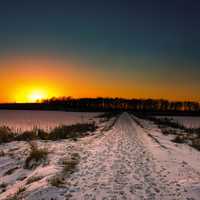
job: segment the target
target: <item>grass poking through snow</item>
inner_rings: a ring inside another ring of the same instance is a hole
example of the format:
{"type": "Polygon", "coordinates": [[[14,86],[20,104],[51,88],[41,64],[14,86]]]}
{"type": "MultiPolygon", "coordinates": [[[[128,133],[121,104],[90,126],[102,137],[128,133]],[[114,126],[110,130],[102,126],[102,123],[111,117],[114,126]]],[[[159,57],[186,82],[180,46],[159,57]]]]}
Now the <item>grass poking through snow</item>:
{"type": "Polygon", "coordinates": [[[14,140],[15,136],[15,135],[11,130],[9,127],[3,126],[1,127],[0,128],[0,144],[3,143],[9,142],[14,140]]]}
{"type": "Polygon", "coordinates": [[[6,127],[0,127],[0,144],[3,143],[14,141],[26,141],[39,140],[37,139],[44,140],[54,140],[67,139],[71,139],[75,140],[79,138],[87,136],[96,131],[97,127],[94,122],[90,123],[85,123],[79,124],[81,123],[66,126],[64,125],[56,127],[49,132],[47,132],[41,129],[34,128],[34,129],[29,131],[25,131],[21,133],[14,133],[10,128],[6,127]]]}
{"type": "Polygon", "coordinates": [[[64,184],[64,180],[63,179],[60,175],[55,175],[57,176],[53,176],[49,181],[50,184],[55,187],[59,187],[63,185],[64,184]]]}
{"type": "Polygon", "coordinates": [[[73,153],[75,154],[72,154],[70,159],[67,159],[63,160],[63,174],[67,175],[71,174],[76,171],[77,167],[77,166],[79,163],[80,157],[78,153],[73,153]]]}
{"type": "Polygon", "coordinates": [[[50,184],[55,187],[59,187],[63,186],[65,182],[65,178],[69,176],[75,172],[76,170],[77,172],[77,167],[79,163],[80,159],[80,157],[78,153],[73,153],[70,158],[66,158],[63,160],[62,161],[63,168],[60,174],[58,174],[50,178],[49,181],[50,184]]]}
{"type": "Polygon", "coordinates": [[[48,153],[47,149],[39,149],[37,146],[36,142],[29,142],[31,150],[28,157],[27,157],[25,161],[24,168],[29,169],[31,169],[41,164],[45,161],[46,161],[48,154],[48,153]]]}

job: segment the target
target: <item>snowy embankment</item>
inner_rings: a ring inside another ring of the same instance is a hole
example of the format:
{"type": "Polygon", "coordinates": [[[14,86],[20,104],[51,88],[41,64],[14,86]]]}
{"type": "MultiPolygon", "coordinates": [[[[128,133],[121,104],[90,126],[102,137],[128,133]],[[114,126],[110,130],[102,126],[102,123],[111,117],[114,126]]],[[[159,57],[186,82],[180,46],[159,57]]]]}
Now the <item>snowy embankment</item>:
{"type": "Polygon", "coordinates": [[[178,145],[171,142],[168,136],[164,136],[157,127],[150,122],[139,119],[126,113],[122,113],[118,118],[113,127],[109,125],[113,123],[114,119],[100,124],[100,126],[95,135],[90,136],[74,141],[65,140],[46,142],[39,141],[38,146],[48,148],[48,162],[40,166],[33,170],[26,170],[21,167],[27,154],[28,144],[24,142],[16,142],[0,145],[0,150],[4,150],[4,155],[0,157],[0,184],[5,184],[6,186],[0,195],[0,199],[8,199],[9,196],[18,192],[18,197],[29,200],[56,199],[67,199],[80,200],[85,199],[90,200],[97,199],[123,199],[132,200],[149,199],[165,200],[178,199],[182,200],[187,199],[194,199],[198,200],[200,195],[200,153],[196,150],[186,145],[178,145]],[[62,160],[70,156],[73,153],[78,153],[80,157],[77,171],[69,176],[63,176],[63,183],[59,186],[54,186],[50,184],[49,179],[62,171],[62,160]],[[34,181],[30,181],[30,177],[38,177],[34,181]],[[142,128],[134,119],[140,122],[144,126],[142,128]],[[110,129],[104,127],[107,125],[110,129]],[[9,169],[14,169],[8,172],[9,169]]]}

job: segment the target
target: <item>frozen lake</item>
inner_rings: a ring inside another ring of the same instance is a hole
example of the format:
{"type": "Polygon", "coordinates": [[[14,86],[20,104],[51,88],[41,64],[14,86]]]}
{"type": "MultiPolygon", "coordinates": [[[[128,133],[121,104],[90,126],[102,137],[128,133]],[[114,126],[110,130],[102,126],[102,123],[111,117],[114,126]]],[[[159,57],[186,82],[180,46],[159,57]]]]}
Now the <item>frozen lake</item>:
{"type": "Polygon", "coordinates": [[[183,125],[188,128],[200,128],[200,117],[184,116],[164,116],[166,117],[162,116],[163,117],[159,116],[159,118],[163,118],[167,117],[168,118],[173,119],[173,121],[175,121],[183,125]]]}
{"type": "Polygon", "coordinates": [[[34,127],[41,128],[47,130],[59,125],[68,125],[78,123],[85,123],[90,121],[95,120],[95,116],[99,115],[99,113],[74,112],[52,111],[39,111],[9,110],[0,110],[0,126],[7,126],[11,128],[16,131],[20,131],[29,130],[33,129],[34,127]]]}

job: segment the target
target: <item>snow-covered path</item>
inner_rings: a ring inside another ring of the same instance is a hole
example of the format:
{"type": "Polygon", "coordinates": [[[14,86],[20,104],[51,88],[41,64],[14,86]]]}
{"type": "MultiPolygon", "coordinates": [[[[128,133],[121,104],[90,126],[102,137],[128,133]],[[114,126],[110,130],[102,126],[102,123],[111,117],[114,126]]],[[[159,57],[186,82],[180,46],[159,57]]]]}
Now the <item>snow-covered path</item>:
{"type": "Polygon", "coordinates": [[[95,199],[99,200],[114,199],[128,199],[132,200],[137,199],[180,199],[184,199],[184,191],[180,187],[169,182],[165,177],[164,168],[162,168],[146,146],[148,144],[144,141],[149,139],[147,135],[144,131],[139,131],[139,127],[134,121],[129,114],[123,113],[118,119],[114,127],[103,136],[86,147],[86,151],[84,153],[84,158],[80,164],[79,168],[79,172],[75,173],[71,181],[71,186],[67,196],[71,199],[85,199],[89,200],[95,199]]]}
{"type": "Polygon", "coordinates": [[[0,195],[0,199],[7,200],[9,196],[16,193],[21,187],[25,190],[19,195],[20,199],[27,200],[128,200],[200,200],[200,152],[185,144],[177,144],[172,142],[168,136],[163,135],[158,127],[150,121],[143,120],[127,113],[122,113],[117,119],[113,118],[111,120],[104,122],[100,129],[93,135],[81,139],[77,141],[64,140],[60,141],[38,141],[38,146],[47,148],[49,152],[48,158],[49,164],[40,166],[33,170],[26,170],[22,168],[26,152],[29,146],[26,142],[14,142],[6,144],[2,144],[0,148],[6,152],[6,156],[0,157],[0,185],[5,182],[8,186],[5,191],[0,195]],[[78,165],[78,170],[69,176],[64,177],[64,182],[62,185],[54,186],[50,184],[48,180],[53,176],[60,175],[63,167],[62,162],[70,153],[78,153],[80,156],[80,162],[78,165]],[[30,183],[27,181],[33,177],[42,177],[30,183]],[[4,174],[9,170],[14,168],[11,174],[4,174]]]}

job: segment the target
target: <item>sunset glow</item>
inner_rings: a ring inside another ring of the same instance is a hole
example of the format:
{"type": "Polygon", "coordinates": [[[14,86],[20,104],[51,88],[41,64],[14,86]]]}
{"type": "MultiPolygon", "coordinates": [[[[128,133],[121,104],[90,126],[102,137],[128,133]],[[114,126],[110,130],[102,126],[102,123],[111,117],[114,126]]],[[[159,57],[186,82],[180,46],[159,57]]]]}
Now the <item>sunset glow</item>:
{"type": "Polygon", "coordinates": [[[111,97],[134,98],[151,98],[187,101],[191,100],[200,101],[200,81],[199,76],[200,72],[199,37],[199,9],[195,6],[194,14],[185,12],[184,3],[171,3],[164,1],[143,3],[135,1],[112,1],[91,1],[94,3],[81,3],[80,7],[73,1],[64,1],[58,4],[53,0],[52,4],[41,2],[41,5],[33,1],[24,1],[13,4],[4,1],[5,7],[1,6],[0,19],[2,30],[0,34],[1,45],[0,50],[0,102],[29,102],[48,97],[71,96],[75,98],[86,97],[111,97]],[[51,17],[48,13],[54,13],[51,17]]]}
{"type": "Polygon", "coordinates": [[[36,91],[31,91],[29,95],[28,96],[28,101],[31,102],[37,102],[43,100],[41,99],[45,99],[48,98],[47,93],[46,95],[45,91],[39,90],[34,90],[36,91]]]}
{"type": "Polygon", "coordinates": [[[27,88],[20,89],[22,90],[18,92],[15,97],[15,101],[18,103],[27,103],[25,102],[32,103],[39,102],[44,99],[50,98],[54,95],[49,91],[41,88],[32,88],[27,87],[27,88]]]}
{"type": "MultiPolygon", "coordinates": [[[[177,80],[180,82],[187,79],[187,75],[183,73],[182,76],[177,79],[173,79],[173,75],[169,82],[169,80],[164,78],[159,81],[159,77],[163,76],[164,72],[154,68],[148,75],[139,69],[135,70],[131,70],[125,66],[123,71],[117,69],[113,72],[107,69],[105,74],[105,68],[93,67],[93,65],[82,60],[79,57],[71,59],[50,55],[52,56],[44,56],[32,55],[18,56],[5,56],[0,58],[0,68],[1,80],[0,89],[1,93],[0,102],[35,102],[38,100],[54,97],[68,96],[77,97],[96,97],[100,96],[105,97],[113,97],[138,98],[166,98],[174,100],[200,100],[197,92],[198,88],[197,84],[192,82],[183,88],[181,84],[174,85],[177,80]],[[173,84],[173,92],[170,91],[173,84]],[[4,86],[10,86],[8,88],[4,86]]],[[[135,59],[135,63],[139,65],[143,62],[150,62],[147,60],[143,60],[135,59]]]]}

